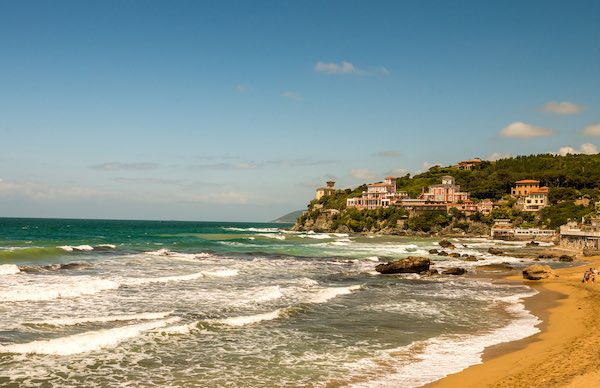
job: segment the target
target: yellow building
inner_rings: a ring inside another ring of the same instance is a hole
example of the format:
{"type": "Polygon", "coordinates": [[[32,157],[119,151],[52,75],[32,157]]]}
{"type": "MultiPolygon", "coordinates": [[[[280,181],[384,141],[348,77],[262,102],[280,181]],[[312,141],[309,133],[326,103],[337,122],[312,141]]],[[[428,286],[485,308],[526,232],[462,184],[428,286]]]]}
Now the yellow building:
{"type": "Polygon", "coordinates": [[[525,179],[527,180],[521,180],[516,182],[514,187],[512,189],[511,193],[513,197],[521,197],[526,196],[532,191],[539,191],[539,180],[525,179]]]}
{"type": "Polygon", "coordinates": [[[324,196],[327,196],[332,194],[337,190],[334,188],[335,182],[333,181],[327,181],[326,183],[326,187],[322,187],[317,189],[315,199],[319,200],[321,198],[324,196]]]}

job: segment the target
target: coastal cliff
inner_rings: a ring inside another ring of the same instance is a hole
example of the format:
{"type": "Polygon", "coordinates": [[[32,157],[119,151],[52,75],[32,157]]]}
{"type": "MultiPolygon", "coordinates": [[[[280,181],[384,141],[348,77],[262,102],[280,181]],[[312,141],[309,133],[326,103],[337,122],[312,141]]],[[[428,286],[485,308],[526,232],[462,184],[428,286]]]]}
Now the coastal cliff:
{"type": "Polygon", "coordinates": [[[460,220],[439,212],[433,212],[409,219],[403,209],[391,208],[359,211],[355,209],[346,209],[342,210],[325,208],[321,205],[313,203],[305,213],[296,220],[292,230],[297,231],[310,231],[328,233],[369,233],[408,236],[428,236],[432,235],[445,236],[489,236],[490,226],[481,222],[465,220],[460,220]]]}

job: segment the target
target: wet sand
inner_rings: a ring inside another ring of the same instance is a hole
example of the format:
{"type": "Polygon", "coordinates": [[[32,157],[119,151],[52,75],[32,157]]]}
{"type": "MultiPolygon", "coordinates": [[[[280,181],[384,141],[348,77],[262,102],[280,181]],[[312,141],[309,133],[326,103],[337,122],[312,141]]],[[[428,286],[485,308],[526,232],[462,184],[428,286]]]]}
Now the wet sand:
{"type": "Polygon", "coordinates": [[[600,358],[600,276],[595,283],[581,283],[583,273],[588,267],[600,268],[600,256],[580,258],[581,266],[560,269],[556,271],[560,276],[551,280],[527,281],[518,276],[509,276],[509,280],[522,282],[538,290],[539,294],[526,300],[526,307],[543,321],[540,333],[522,340],[490,347],[485,351],[482,364],[478,364],[426,386],[438,388],[473,387],[583,387],[600,386],[600,373],[598,365],[600,358]]]}

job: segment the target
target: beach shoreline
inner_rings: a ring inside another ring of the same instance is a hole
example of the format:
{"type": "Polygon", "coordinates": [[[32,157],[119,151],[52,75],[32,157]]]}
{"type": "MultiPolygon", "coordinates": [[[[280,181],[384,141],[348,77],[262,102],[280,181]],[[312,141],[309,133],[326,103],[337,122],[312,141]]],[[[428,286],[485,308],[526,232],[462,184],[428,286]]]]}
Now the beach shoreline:
{"type": "Polygon", "coordinates": [[[600,256],[593,257],[578,257],[576,266],[556,270],[558,278],[539,281],[524,280],[518,275],[507,276],[503,280],[530,286],[536,290],[538,294],[524,300],[526,308],[541,320],[539,333],[520,340],[499,344],[487,348],[482,356],[482,362],[423,386],[428,388],[463,387],[568,387],[573,388],[590,386],[590,381],[596,381],[600,375],[594,360],[598,359],[600,336],[595,330],[600,321],[600,312],[596,308],[600,302],[600,279],[595,283],[582,284],[581,277],[587,267],[599,268],[600,264],[600,256]]]}

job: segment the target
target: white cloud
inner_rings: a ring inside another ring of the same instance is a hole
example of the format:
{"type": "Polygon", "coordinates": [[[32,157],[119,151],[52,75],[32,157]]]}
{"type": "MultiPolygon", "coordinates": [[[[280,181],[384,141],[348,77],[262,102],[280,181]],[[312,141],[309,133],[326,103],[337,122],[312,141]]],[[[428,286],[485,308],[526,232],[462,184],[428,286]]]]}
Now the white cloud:
{"type": "Polygon", "coordinates": [[[593,124],[588,126],[583,130],[583,134],[589,136],[600,136],[600,123],[596,123],[598,124],[593,124]]]}
{"type": "Polygon", "coordinates": [[[327,63],[318,61],[314,67],[315,71],[330,74],[355,74],[360,72],[360,70],[356,68],[352,63],[345,61],[340,62],[342,63],[327,63]]]}
{"type": "Polygon", "coordinates": [[[496,161],[502,159],[510,158],[513,156],[509,153],[504,153],[494,152],[487,157],[487,160],[492,161],[496,161]]]}
{"type": "Polygon", "coordinates": [[[555,131],[551,129],[544,128],[521,122],[514,122],[509,125],[500,131],[501,136],[506,137],[528,138],[537,137],[542,137],[554,135],[555,131]]]}
{"type": "Polygon", "coordinates": [[[598,148],[595,144],[589,143],[584,143],[578,149],[568,146],[561,147],[557,153],[559,155],[564,156],[568,154],[580,154],[593,155],[598,154],[598,148]]]}
{"type": "Polygon", "coordinates": [[[583,106],[570,102],[566,101],[560,102],[552,101],[547,103],[542,107],[542,111],[549,113],[560,115],[572,115],[580,113],[584,108],[583,106]]]}
{"type": "Polygon", "coordinates": [[[367,169],[353,169],[350,171],[350,175],[355,178],[360,180],[367,181],[371,181],[375,179],[376,178],[376,174],[375,174],[371,171],[367,169]]]}
{"type": "Polygon", "coordinates": [[[300,95],[292,91],[285,91],[280,95],[283,97],[285,97],[291,100],[298,101],[304,100],[302,99],[304,98],[300,95]]]}

